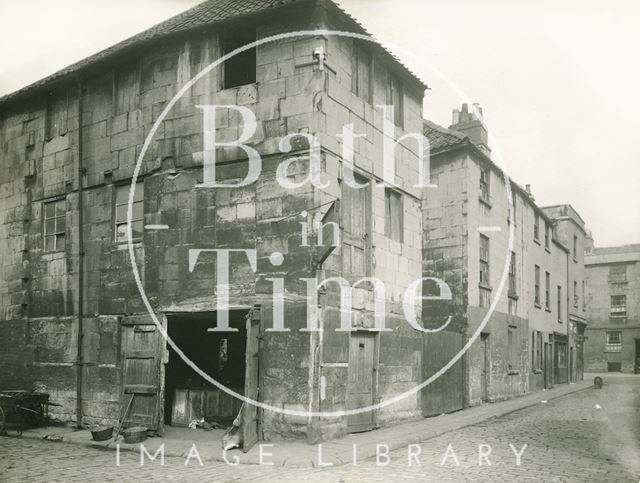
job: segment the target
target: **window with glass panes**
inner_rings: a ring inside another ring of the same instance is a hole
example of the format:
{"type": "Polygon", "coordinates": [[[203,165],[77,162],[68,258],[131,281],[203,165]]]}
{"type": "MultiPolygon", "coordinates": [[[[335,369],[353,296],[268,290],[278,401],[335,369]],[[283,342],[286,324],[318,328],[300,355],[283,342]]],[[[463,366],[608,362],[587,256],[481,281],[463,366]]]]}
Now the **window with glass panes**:
{"type": "Polygon", "coordinates": [[[66,220],[66,199],[61,199],[43,203],[43,227],[44,251],[54,251],[63,250],[65,246],[66,220]]]}

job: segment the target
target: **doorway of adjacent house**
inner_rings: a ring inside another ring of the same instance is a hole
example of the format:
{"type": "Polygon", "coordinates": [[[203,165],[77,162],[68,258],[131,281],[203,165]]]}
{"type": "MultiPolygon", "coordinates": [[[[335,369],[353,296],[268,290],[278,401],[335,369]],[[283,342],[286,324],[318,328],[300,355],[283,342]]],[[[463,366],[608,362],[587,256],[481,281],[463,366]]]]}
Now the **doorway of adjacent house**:
{"type": "Polygon", "coordinates": [[[488,394],[488,388],[490,368],[489,338],[489,333],[481,333],[480,345],[481,349],[481,355],[482,359],[481,364],[481,376],[480,380],[481,386],[481,400],[486,403],[489,399],[488,394]]]}
{"type": "MultiPolygon", "coordinates": [[[[221,439],[223,434],[237,416],[242,405],[242,401],[211,384],[184,361],[172,348],[168,346],[168,360],[165,369],[164,417],[166,428],[165,435],[179,439],[183,433],[191,439],[201,440],[221,439]]],[[[183,353],[198,367],[212,378],[239,394],[245,394],[247,329],[247,310],[232,310],[229,314],[229,325],[236,332],[213,332],[209,330],[217,326],[217,312],[171,314],[167,316],[167,328],[169,336],[183,353]]]]}

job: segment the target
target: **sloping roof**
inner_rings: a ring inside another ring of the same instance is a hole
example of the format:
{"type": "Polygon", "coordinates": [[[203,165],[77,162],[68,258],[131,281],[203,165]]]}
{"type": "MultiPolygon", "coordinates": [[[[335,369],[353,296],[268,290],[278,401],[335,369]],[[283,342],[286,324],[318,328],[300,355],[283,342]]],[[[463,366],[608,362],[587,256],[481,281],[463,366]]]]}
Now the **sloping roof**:
{"type": "MultiPolygon", "coordinates": [[[[207,0],[202,3],[144,31],[52,74],[21,89],[0,98],[0,104],[14,99],[59,80],[63,80],[96,63],[116,55],[131,47],[144,43],[160,39],[169,35],[188,31],[201,27],[208,26],[233,19],[274,9],[296,3],[310,2],[314,0],[207,0]]],[[[395,61],[405,73],[418,81],[425,88],[429,87],[425,84],[394,55],[383,47],[382,51],[395,61]]],[[[349,19],[365,34],[370,35],[358,21],[334,1],[329,0],[329,3],[349,19]]]]}
{"type": "Polygon", "coordinates": [[[460,132],[445,128],[428,120],[423,119],[423,133],[429,141],[431,151],[436,152],[463,143],[464,141],[468,141],[468,137],[464,134],[460,132]]]}
{"type": "Polygon", "coordinates": [[[200,4],[121,42],[71,65],[21,89],[0,98],[0,104],[60,79],[70,76],[85,68],[120,52],[132,46],[170,35],[217,23],[237,17],[251,14],[306,0],[208,0],[200,4]]]}

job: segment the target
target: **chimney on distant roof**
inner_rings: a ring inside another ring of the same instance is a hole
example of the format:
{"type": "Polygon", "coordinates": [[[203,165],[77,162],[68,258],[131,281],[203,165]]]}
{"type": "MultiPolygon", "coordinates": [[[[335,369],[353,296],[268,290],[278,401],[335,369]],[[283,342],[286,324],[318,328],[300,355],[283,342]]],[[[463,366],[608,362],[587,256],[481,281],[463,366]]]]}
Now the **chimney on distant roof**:
{"type": "Polygon", "coordinates": [[[491,151],[488,145],[488,132],[483,120],[483,115],[481,106],[477,103],[473,104],[471,112],[469,112],[468,105],[463,103],[460,110],[454,108],[453,112],[452,125],[448,128],[462,133],[469,137],[470,141],[483,151],[488,156],[490,156],[491,151]]]}

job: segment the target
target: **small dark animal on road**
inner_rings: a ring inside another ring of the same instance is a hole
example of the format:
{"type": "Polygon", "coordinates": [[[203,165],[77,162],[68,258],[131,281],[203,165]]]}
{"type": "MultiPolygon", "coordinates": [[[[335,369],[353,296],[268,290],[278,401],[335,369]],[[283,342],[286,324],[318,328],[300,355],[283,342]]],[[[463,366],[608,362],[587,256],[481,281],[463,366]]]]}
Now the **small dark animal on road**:
{"type": "Polygon", "coordinates": [[[594,379],[594,388],[597,389],[602,389],[603,381],[603,380],[601,377],[597,376],[594,379]]]}

